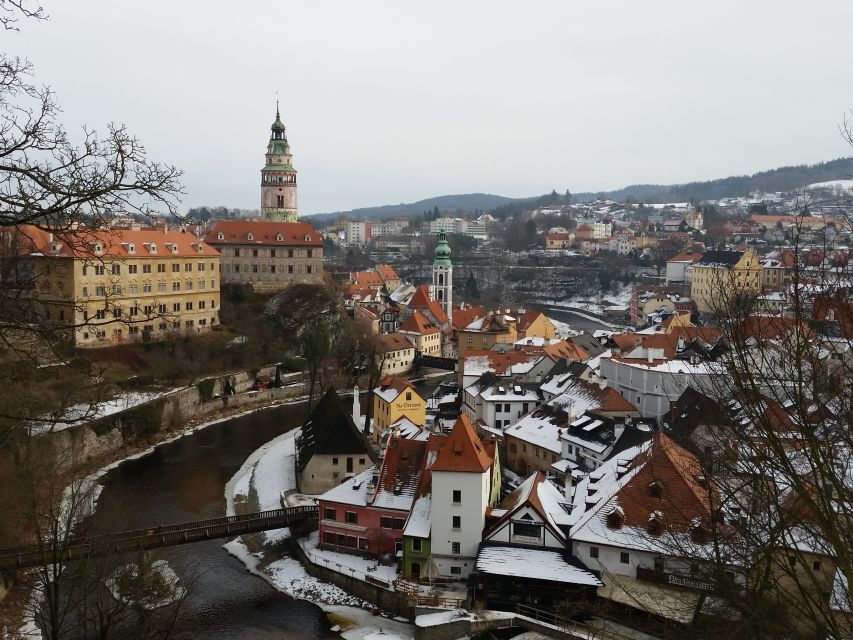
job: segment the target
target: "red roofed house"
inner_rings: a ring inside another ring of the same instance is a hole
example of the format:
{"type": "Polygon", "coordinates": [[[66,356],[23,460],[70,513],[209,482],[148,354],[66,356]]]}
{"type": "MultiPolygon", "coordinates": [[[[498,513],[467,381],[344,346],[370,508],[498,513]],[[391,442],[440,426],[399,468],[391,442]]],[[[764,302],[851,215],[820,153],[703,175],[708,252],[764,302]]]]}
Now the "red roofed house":
{"type": "Polygon", "coordinates": [[[500,470],[495,441],[481,441],[468,418],[462,414],[457,421],[432,466],[431,547],[431,560],[438,575],[442,577],[461,579],[466,579],[473,569],[485,525],[486,509],[498,502],[500,487],[500,470]]]}
{"type": "Polygon", "coordinates": [[[568,249],[571,245],[574,239],[574,234],[567,231],[558,231],[554,230],[546,233],[545,237],[546,243],[545,250],[561,250],[568,249]]]}
{"type": "Polygon", "coordinates": [[[319,284],[323,282],[323,238],[310,224],[264,221],[216,220],[205,236],[205,242],[221,251],[221,264],[222,282],[230,284],[249,284],[255,291],[268,292],[277,291],[297,283],[312,283],[319,284]]]}
{"type": "Polygon", "coordinates": [[[380,370],[380,375],[396,375],[404,373],[410,370],[414,361],[415,349],[408,337],[399,333],[390,333],[388,334],[381,334],[374,337],[376,347],[375,354],[376,363],[380,370]]]}
{"type": "Polygon", "coordinates": [[[426,317],[421,311],[416,309],[398,328],[398,332],[408,337],[414,345],[417,352],[423,355],[441,357],[441,332],[438,326],[426,317]]]}
{"type": "Polygon", "coordinates": [[[219,252],[190,233],[163,229],[85,229],[51,232],[28,224],[2,229],[2,241],[27,268],[10,268],[17,280],[3,283],[25,290],[36,318],[62,332],[78,347],[97,347],[114,345],[126,340],[157,339],[170,332],[196,333],[208,330],[218,322],[220,295],[219,252]]]}
{"type": "Polygon", "coordinates": [[[556,328],[552,322],[540,311],[519,308],[513,311],[513,314],[516,319],[517,338],[538,337],[545,339],[552,339],[556,337],[556,328]]]}
{"type": "Polygon", "coordinates": [[[401,279],[392,266],[387,264],[377,264],[375,268],[377,273],[379,274],[384,286],[387,291],[391,292],[398,288],[401,284],[401,279]]]}

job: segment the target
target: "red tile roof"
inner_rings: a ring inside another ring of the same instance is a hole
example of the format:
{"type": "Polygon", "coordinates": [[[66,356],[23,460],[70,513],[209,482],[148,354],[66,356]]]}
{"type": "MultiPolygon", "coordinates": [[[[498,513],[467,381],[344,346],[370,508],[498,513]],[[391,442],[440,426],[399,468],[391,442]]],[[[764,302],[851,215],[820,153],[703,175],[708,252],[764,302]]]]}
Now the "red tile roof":
{"type": "Polygon", "coordinates": [[[511,350],[503,353],[489,350],[467,350],[465,353],[465,362],[470,358],[484,356],[488,358],[490,367],[496,375],[504,375],[509,367],[513,365],[528,362],[538,357],[538,354],[529,354],[521,350],[511,350]]]}
{"type": "Polygon", "coordinates": [[[357,272],[350,272],[349,277],[352,283],[362,287],[381,288],[383,284],[383,281],[379,273],[372,271],[361,271],[357,272]]]}
{"type": "Polygon", "coordinates": [[[390,280],[398,280],[400,279],[398,275],[391,265],[385,264],[376,264],[376,270],[382,279],[383,281],[390,280]]]}
{"type": "Polygon", "coordinates": [[[429,286],[424,284],[419,286],[409,302],[408,307],[419,309],[429,310],[441,326],[448,322],[447,315],[439,304],[435,301],[430,299],[429,294],[429,286]]]}
{"type": "Polygon", "coordinates": [[[205,235],[205,241],[213,245],[239,245],[252,244],[268,246],[300,246],[323,247],[323,237],[308,223],[291,223],[267,221],[243,221],[217,220],[205,235]],[[252,239],[247,238],[252,233],[252,239]]]}
{"type": "Polygon", "coordinates": [[[486,443],[480,440],[467,416],[461,415],[457,420],[453,428],[432,467],[433,472],[445,471],[450,472],[465,472],[482,473],[488,470],[493,464],[493,455],[487,451],[486,443]]]}
{"type": "Polygon", "coordinates": [[[178,230],[130,229],[90,229],[82,228],[72,231],[49,232],[31,225],[20,225],[14,228],[14,240],[22,254],[40,253],[52,257],[89,259],[106,258],[167,258],[171,256],[188,257],[219,257],[219,252],[191,233],[178,230]],[[95,250],[98,245],[102,248],[101,253],[95,250]]]}
{"type": "Polygon", "coordinates": [[[484,317],[487,315],[486,310],[478,306],[474,306],[461,309],[454,308],[452,311],[452,328],[458,331],[463,329],[476,319],[484,317]]]}
{"type": "Polygon", "coordinates": [[[380,354],[400,350],[415,349],[412,343],[404,334],[394,333],[388,334],[381,334],[374,337],[376,344],[376,352],[380,354]]]}
{"type": "Polygon", "coordinates": [[[534,310],[527,310],[522,314],[518,314],[516,310],[512,314],[516,319],[516,329],[520,332],[525,332],[538,317],[543,315],[542,312],[534,310]]]}
{"type": "Polygon", "coordinates": [[[703,253],[693,252],[687,253],[680,253],[668,259],[668,262],[695,262],[699,261],[703,257],[703,253]]]}
{"type": "Polygon", "coordinates": [[[415,333],[419,335],[427,335],[440,333],[440,329],[418,310],[415,310],[413,314],[398,328],[399,332],[408,332],[415,333]]]}

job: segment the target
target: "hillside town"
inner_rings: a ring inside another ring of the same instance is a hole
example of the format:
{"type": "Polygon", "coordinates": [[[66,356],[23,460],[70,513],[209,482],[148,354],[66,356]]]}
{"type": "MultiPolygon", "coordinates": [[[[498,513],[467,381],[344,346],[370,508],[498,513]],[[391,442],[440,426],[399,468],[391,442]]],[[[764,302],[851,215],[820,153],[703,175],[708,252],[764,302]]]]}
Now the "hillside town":
{"type": "MultiPolygon", "coordinates": [[[[504,612],[535,623],[543,634],[596,632],[602,637],[683,637],[769,627],[784,618],[786,627],[803,636],[852,632],[849,584],[850,411],[853,326],[851,227],[843,209],[815,206],[807,213],[798,198],[769,193],[695,204],[559,203],[519,210],[513,219],[529,230],[529,246],[506,249],[507,222],[494,214],[338,221],[320,229],[297,214],[296,172],[283,121],[277,108],[261,173],[261,206],[258,218],[171,221],[165,217],[118,216],[56,228],[30,224],[3,227],[4,285],[39,331],[7,333],[10,355],[35,339],[40,366],[67,366],[50,358],[58,342],[82,353],[131,353],[154,344],[226,333],[230,346],[250,340],[237,325],[222,326],[236,295],[290,305],[309,288],[330,292],[334,313],[309,307],[310,322],[294,328],[295,385],[306,391],[308,416],[287,435],[286,446],[268,448],[227,498],[233,518],[256,511],[311,509],[312,516],[287,533],[296,546],[284,551],[267,532],[243,549],[272,561],[294,554],[314,577],[379,610],[439,626],[482,612],[504,612]],[[593,279],[532,276],[534,293],[476,276],[500,263],[506,281],[531,263],[557,270],[587,269],[593,279]],[[345,333],[359,336],[349,361],[332,356],[345,333]],[[313,333],[338,312],[350,328],[313,333]],[[616,264],[623,280],[605,288],[600,276],[616,264]],[[413,270],[410,257],[430,250],[427,266],[413,270]],[[352,271],[339,256],[347,251],[364,266],[352,271]],[[278,480],[259,475],[262,466],[278,469],[278,480]]],[[[246,376],[248,392],[282,389],[283,363],[268,360],[272,373],[246,376]]],[[[237,390],[227,378],[214,384],[225,407],[237,390]]],[[[21,579],[14,570],[3,569],[4,593],[21,579]]],[[[44,438],[66,429],[56,424],[39,429],[44,438]]]]}

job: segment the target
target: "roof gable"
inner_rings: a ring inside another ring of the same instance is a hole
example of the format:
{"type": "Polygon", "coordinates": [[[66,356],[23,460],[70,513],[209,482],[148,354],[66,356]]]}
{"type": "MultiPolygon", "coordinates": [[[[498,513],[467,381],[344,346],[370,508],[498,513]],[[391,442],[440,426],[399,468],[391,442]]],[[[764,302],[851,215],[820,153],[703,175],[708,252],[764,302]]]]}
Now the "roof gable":
{"type": "Polygon", "coordinates": [[[466,415],[460,415],[432,467],[432,472],[463,472],[482,473],[488,470],[493,464],[493,459],[485,445],[476,434],[472,424],[466,415]]]}

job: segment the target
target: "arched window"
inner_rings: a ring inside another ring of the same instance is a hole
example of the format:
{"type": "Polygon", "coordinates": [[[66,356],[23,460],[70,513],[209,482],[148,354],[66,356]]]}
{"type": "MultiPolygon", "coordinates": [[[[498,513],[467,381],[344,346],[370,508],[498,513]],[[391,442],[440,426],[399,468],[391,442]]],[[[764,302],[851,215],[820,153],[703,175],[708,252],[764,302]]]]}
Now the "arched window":
{"type": "Polygon", "coordinates": [[[439,290],[438,293],[438,299],[439,301],[443,301],[443,290],[439,290]]]}
{"type": "Polygon", "coordinates": [[[438,284],[439,286],[443,286],[444,282],[443,275],[444,274],[440,273],[438,275],[438,284]]]}

